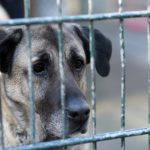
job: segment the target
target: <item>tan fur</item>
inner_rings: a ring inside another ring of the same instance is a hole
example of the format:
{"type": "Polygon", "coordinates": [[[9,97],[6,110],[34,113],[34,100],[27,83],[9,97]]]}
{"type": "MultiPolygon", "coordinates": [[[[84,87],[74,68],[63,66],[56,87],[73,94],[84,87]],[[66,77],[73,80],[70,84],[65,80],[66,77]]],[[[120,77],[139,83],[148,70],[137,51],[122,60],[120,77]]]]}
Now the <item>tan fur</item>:
{"type": "MultiPolygon", "coordinates": [[[[1,28],[0,26],[0,63],[1,61],[0,69],[2,73],[1,80],[1,90],[4,134],[4,143],[6,147],[22,145],[31,143],[31,124],[30,107],[29,95],[30,91],[28,81],[28,52],[27,48],[28,38],[24,27],[19,27],[1,28]]],[[[60,86],[59,56],[57,37],[58,33],[58,25],[42,25],[40,26],[32,26],[30,29],[31,33],[32,65],[32,80],[34,88],[34,106],[36,135],[35,140],[36,143],[41,142],[59,139],[63,137],[63,127],[61,109],[60,86]]],[[[81,33],[83,32],[79,25],[72,24],[64,24],[63,27],[64,53],[64,72],[65,78],[64,82],[65,88],[65,108],[66,116],[65,131],[66,135],[71,137],[80,133],[86,133],[90,110],[85,96],[86,94],[86,84],[85,80],[86,70],[86,66],[89,62],[89,48],[88,37],[86,37],[89,33],[81,33]]],[[[105,54],[104,48],[106,47],[111,48],[110,43],[102,34],[96,31],[95,35],[102,41],[99,48],[99,40],[96,44],[99,51],[96,53],[100,56],[105,58],[96,62],[98,65],[103,59],[102,65],[96,67],[102,76],[106,76],[109,71],[109,63],[108,63],[111,53],[111,49],[105,54]]],[[[71,150],[81,150],[80,146],[71,148],[71,150]]],[[[56,148],[56,150],[62,150],[62,148],[56,148]]],[[[84,32],[88,32],[87,28],[84,32]]]]}
{"type": "MultiPolygon", "coordinates": [[[[2,75],[2,89],[3,93],[2,104],[3,117],[5,138],[5,143],[8,147],[13,146],[31,143],[30,118],[30,110],[29,101],[24,97],[28,97],[27,93],[29,93],[28,84],[26,80],[22,80],[23,78],[23,74],[22,69],[27,69],[27,62],[28,56],[26,52],[26,46],[25,42],[26,38],[24,33],[24,36],[22,40],[15,50],[16,51],[14,55],[15,58],[13,64],[12,72],[13,80],[9,79],[8,75],[2,75]],[[12,97],[12,100],[15,102],[14,104],[10,103],[8,97],[12,97]],[[23,95],[20,95],[20,89],[23,85],[22,93],[23,91],[23,95]],[[19,106],[14,107],[15,103],[19,106]],[[19,109],[20,105],[22,108],[22,110],[19,109]],[[24,117],[21,119],[20,121],[20,117],[24,117]]],[[[36,38],[32,42],[32,46],[33,54],[32,63],[36,62],[39,59],[35,52],[42,50],[46,45],[46,49],[52,50],[50,55],[51,55],[55,62],[55,69],[57,72],[56,76],[58,76],[59,72],[58,60],[58,51],[54,45],[47,43],[46,39],[41,39],[41,36],[46,36],[42,34],[47,30],[39,26],[39,34],[37,34],[37,30],[33,29],[33,33],[32,38],[36,38]]],[[[56,109],[52,114],[49,120],[49,124],[47,124],[46,128],[51,131],[51,134],[57,137],[62,137],[61,111],[56,109]]],[[[64,46],[67,51],[71,47],[75,48],[81,56],[85,59],[85,54],[83,49],[79,41],[76,41],[76,37],[69,35],[70,31],[69,26],[66,26],[64,29],[66,33],[65,38],[66,43],[64,46]],[[74,43],[69,43],[74,40],[74,43]]],[[[38,106],[38,100],[43,99],[46,94],[46,90],[49,86],[47,81],[39,80],[38,76],[33,78],[33,79],[36,102],[38,106]]],[[[42,141],[45,137],[45,128],[39,115],[35,112],[36,120],[36,142],[42,141]]],[[[84,77],[77,80],[81,89],[85,92],[85,88],[84,77]]],[[[70,52],[66,51],[65,56],[66,58],[70,57],[70,52]]],[[[52,28],[57,29],[54,25],[52,28]]],[[[9,29],[5,31],[9,32],[9,29]]],[[[70,74],[72,78],[74,77],[70,74]]]]}

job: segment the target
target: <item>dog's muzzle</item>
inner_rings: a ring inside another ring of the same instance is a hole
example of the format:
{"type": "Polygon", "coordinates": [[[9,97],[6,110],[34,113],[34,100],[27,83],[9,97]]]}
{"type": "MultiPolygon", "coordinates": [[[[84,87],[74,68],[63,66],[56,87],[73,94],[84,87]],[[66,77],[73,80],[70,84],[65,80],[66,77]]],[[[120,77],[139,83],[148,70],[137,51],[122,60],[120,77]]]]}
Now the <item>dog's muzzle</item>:
{"type": "Polygon", "coordinates": [[[68,135],[69,134],[73,134],[78,132],[79,133],[85,133],[86,131],[88,119],[89,119],[90,109],[85,99],[77,98],[79,99],[74,98],[76,99],[72,99],[68,105],[66,111],[66,116],[68,121],[69,127],[68,135]]]}

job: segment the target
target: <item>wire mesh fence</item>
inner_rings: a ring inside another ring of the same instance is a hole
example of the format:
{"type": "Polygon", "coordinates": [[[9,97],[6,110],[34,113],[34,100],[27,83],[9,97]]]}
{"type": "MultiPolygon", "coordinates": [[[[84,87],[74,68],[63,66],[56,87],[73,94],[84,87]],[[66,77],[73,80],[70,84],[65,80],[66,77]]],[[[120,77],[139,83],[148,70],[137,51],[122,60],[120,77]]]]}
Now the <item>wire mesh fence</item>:
{"type": "MultiPolygon", "coordinates": [[[[26,25],[26,32],[28,39],[27,43],[26,43],[28,51],[28,74],[29,79],[30,99],[30,114],[31,118],[30,125],[31,130],[32,144],[20,146],[13,148],[4,148],[4,135],[2,117],[2,112],[0,116],[1,118],[1,148],[8,150],[32,150],[56,148],[60,147],[64,147],[66,150],[68,145],[69,146],[87,143],[93,143],[93,150],[97,150],[97,142],[116,139],[121,139],[121,149],[124,150],[126,149],[125,143],[125,138],[130,137],[144,135],[150,135],[150,127],[141,128],[137,128],[128,130],[125,129],[125,117],[126,105],[125,107],[126,99],[126,53],[125,49],[124,28],[124,20],[130,18],[138,18],[147,17],[147,21],[148,27],[147,31],[148,47],[148,84],[150,83],[149,71],[150,71],[150,27],[150,1],[148,1],[148,6],[147,10],[140,11],[136,11],[124,12],[123,9],[123,0],[118,0],[118,4],[119,8],[118,12],[108,13],[93,14],[93,0],[88,0],[88,15],[68,16],[62,16],[62,0],[57,0],[57,4],[58,8],[59,16],[55,17],[29,18],[30,14],[30,0],[24,0],[25,18],[19,19],[0,20],[0,26],[11,26],[26,25]],[[58,35],[59,51],[59,63],[61,84],[60,85],[61,101],[63,124],[63,138],[60,140],[38,143],[35,144],[35,138],[36,132],[35,125],[34,90],[34,86],[32,82],[32,64],[31,66],[32,53],[31,44],[32,46],[30,31],[30,26],[40,24],[48,24],[50,23],[54,23],[58,24],[59,29],[57,35],[58,35]],[[89,34],[90,40],[89,44],[90,50],[90,58],[91,66],[90,64],[91,76],[91,87],[92,119],[92,128],[93,130],[92,135],[83,137],[67,138],[65,136],[65,115],[66,117],[65,110],[65,87],[64,82],[65,78],[63,64],[64,66],[64,50],[62,29],[62,25],[67,22],[88,22],[89,26],[89,34]],[[95,49],[93,31],[93,25],[94,21],[110,20],[111,19],[118,19],[120,23],[119,27],[120,45],[120,49],[121,71],[122,71],[121,76],[121,104],[120,109],[121,107],[121,113],[120,124],[121,128],[120,131],[110,132],[104,133],[102,134],[96,133],[96,89],[95,66],[94,53],[95,49]]],[[[149,107],[150,109],[150,85],[148,85],[148,91],[149,107]]],[[[150,122],[150,110],[148,116],[149,120],[148,125],[150,122]]],[[[150,148],[150,138],[148,138],[149,144],[149,150],[150,148]]]]}

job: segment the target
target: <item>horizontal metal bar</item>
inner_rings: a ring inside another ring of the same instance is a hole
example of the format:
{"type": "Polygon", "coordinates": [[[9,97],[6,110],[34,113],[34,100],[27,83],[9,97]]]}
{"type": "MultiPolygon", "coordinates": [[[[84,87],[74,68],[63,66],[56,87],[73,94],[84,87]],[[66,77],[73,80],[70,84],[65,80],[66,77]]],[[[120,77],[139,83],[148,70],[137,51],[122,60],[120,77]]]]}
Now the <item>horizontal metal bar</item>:
{"type": "Polygon", "coordinates": [[[40,143],[27,145],[21,146],[14,148],[5,148],[5,150],[41,150],[41,149],[45,150],[51,148],[61,147],[64,146],[68,146],[80,144],[93,142],[100,141],[111,140],[120,138],[125,137],[130,137],[142,135],[149,134],[150,132],[150,128],[138,128],[136,129],[132,129],[121,131],[112,132],[101,134],[97,134],[92,136],[82,137],[71,138],[60,140],[53,141],[40,143]]]}
{"type": "Polygon", "coordinates": [[[126,19],[129,18],[146,17],[150,17],[150,12],[144,10],[142,11],[129,11],[120,13],[120,12],[109,13],[105,13],[89,15],[83,15],[73,16],[53,17],[45,17],[39,18],[41,17],[30,18],[18,19],[0,20],[0,25],[10,26],[15,25],[26,25],[35,24],[33,25],[40,24],[55,23],[70,22],[81,21],[98,20],[116,19],[120,19],[122,18],[126,19]]]}

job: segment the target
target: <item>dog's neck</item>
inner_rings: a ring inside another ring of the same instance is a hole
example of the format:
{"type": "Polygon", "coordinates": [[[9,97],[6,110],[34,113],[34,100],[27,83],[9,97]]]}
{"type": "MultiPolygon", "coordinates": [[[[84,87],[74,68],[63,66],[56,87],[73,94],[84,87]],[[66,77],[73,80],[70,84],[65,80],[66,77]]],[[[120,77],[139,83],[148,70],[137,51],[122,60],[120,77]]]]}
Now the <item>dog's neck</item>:
{"type": "Polygon", "coordinates": [[[6,90],[3,83],[4,83],[5,77],[4,79],[1,75],[1,94],[2,112],[3,125],[4,135],[4,144],[6,147],[19,145],[27,143],[29,143],[29,123],[28,119],[26,119],[27,117],[27,115],[23,109],[21,109],[15,105],[12,100],[10,100],[6,93],[6,90]],[[15,109],[12,109],[12,107],[15,107],[15,109]]]}
{"type": "Polygon", "coordinates": [[[3,121],[4,127],[3,125],[4,135],[4,142],[6,146],[14,146],[23,144],[28,143],[30,142],[29,137],[29,132],[30,134],[29,128],[24,126],[21,123],[20,125],[20,121],[18,117],[16,117],[15,112],[12,112],[6,100],[3,99],[5,99],[3,95],[2,97],[2,109],[3,121]],[[5,113],[6,112],[8,113],[5,113]]]}
{"type": "MultiPolygon", "coordinates": [[[[31,133],[32,133],[30,129],[30,115],[29,110],[25,110],[26,107],[22,105],[18,105],[12,102],[12,104],[11,104],[7,102],[11,102],[11,101],[5,92],[3,85],[2,83],[1,88],[1,96],[3,121],[4,127],[3,125],[4,131],[4,138],[5,136],[4,142],[6,146],[6,147],[20,145],[27,144],[31,143],[31,133]],[[12,107],[15,107],[15,109],[10,108],[12,107]],[[23,109],[21,109],[17,107],[21,107],[23,109]]],[[[35,142],[39,142],[44,140],[42,139],[45,139],[45,134],[43,131],[43,129],[40,117],[38,114],[35,114],[36,122],[35,121],[36,129],[36,137],[35,142]]]]}

